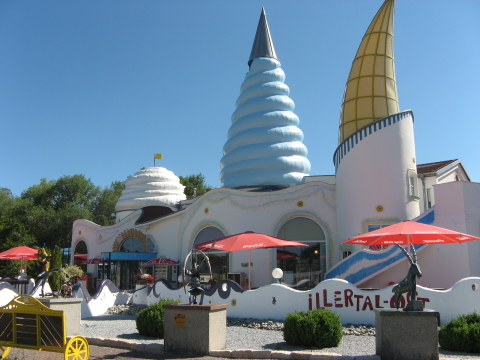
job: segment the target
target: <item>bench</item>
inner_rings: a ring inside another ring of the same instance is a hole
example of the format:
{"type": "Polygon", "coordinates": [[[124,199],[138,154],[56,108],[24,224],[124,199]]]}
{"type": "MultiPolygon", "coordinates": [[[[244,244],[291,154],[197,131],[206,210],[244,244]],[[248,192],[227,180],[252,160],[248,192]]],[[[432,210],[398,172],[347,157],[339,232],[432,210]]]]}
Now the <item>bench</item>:
{"type": "Polygon", "coordinates": [[[29,295],[19,295],[12,300],[6,305],[0,308],[0,359],[6,358],[12,347],[17,348],[51,352],[64,353],[64,360],[87,360],[89,356],[89,348],[87,340],[81,336],[74,336],[67,341],[66,332],[66,317],[64,312],[60,310],[53,310],[43,305],[40,301],[29,295]]]}

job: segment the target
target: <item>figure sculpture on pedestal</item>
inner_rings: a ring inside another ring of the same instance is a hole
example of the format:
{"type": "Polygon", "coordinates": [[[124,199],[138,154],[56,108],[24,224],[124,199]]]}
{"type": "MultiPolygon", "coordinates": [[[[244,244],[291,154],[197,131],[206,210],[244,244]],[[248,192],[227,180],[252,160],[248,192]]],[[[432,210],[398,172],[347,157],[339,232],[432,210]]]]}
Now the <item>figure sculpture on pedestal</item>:
{"type": "Polygon", "coordinates": [[[50,263],[49,259],[50,259],[52,255],[49,255],[46,250],[45,243],[42,248],[37,247],[33,247],[39,251],[36,255],[38,259],[39,265],[39,272],[37,276],[39,278],[41,278],[45,273],[49,271],[50,263]]]}
{"type": "Polygon", "coordinates": [[[200,278],[200,270],[205,262],[208,266],[208,270],[211,278],[212,278],[212,273],[210,263],[207,255],[200,250],[193,249],[187,256],[184,262],[184,266],[182,270],[182,279],[184,286],[185,293],[187,284],[185,280],[185,275],[189,276],[190,280],[188,284],[190,286],[189,293],[189,304],[197,304],[197,296],[201,296],[200,300],[199,305],[203,304],[204,293],[204,289],[201,285],[200,278]],[[202,255],[203,259],[199,265],[198,263],[198,255],[202,255]],[[189,258],[190,260],[190,269],[187,268],[189,258]]]}
{"type": "Polygon", "coordinates": [[[416,306],[416,277],[420,278],[422,275],[419,265],[417,263],[417,258],[415,249],[412,245],[413,261],[412,258],[403,247],[397,244],[407,257],[411,265],[408,273],[406,278],[397,284],[392,290],[395,294],[395,307],[398,309],[400,306],[400,300],[403,293],[410,292],[411,296],[410,302],[404,309],[404,311],[414,311],[423,310],[423,305],[421,309],[416,306]]]}

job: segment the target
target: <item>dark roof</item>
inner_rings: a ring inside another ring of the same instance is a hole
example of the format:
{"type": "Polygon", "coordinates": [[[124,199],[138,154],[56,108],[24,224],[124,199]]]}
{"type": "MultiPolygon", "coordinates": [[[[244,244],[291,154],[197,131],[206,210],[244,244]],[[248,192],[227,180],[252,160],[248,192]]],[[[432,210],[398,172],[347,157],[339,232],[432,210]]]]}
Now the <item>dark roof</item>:
{"type": "Polygon", "coordinates": [[[459,159],[454,159],[452,160],[442,161],[423,164],[418,164],[417,167],[417,173],[420,174],[432,173],[437,171],[457,161],[459,159]]]}
{"type": "Polygon", "coordinates": [[[264,57],[271,58],[278,60],[274,47],[273,40],[272,40],[264,8],[262,6],[262,9],[258,25],[248,64],[250,66],[253,60],[256,58],[264,57]]]}
{"type": "Polygon", "coordinates": [[[176,212],[171,209],[171,208],[163,206],[149,206],[142,208],[142,213],[141,215],[136,222],[136,224],[140,224],[152,221],[171,214],[171,213],[176,212]]]}

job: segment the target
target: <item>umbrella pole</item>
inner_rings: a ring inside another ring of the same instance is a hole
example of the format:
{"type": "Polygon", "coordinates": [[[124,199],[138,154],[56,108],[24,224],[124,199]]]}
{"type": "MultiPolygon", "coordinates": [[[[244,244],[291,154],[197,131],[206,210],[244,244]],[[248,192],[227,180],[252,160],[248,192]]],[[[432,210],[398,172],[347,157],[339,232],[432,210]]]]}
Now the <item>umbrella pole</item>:
{"type": "Polygon", "coordinates": [[[251,287],[251,267],[250,269],[251,261],[251,249],[248,249],[248,288],[250,291],[251,287]]]}
{"type": "MultiPolygon", "coordinates": [[[[413,302],[416,300],[416,279],[415,277],[413,278],[414,284],[413,290],[411,293],[410,297],[410,301],[413,302]]],[[[411,256],[411,247],[413,246],[411,243],[411,235],[409,234],[407,234],[408,252],[409,256],[411,256]]]]}
{"type": "Polygon", "coordinates": [[[408,247],[407,248],[409,256],[411,253],[411,245],[410,238],[410,234],[407,234],[407,243],[408,247]]]}

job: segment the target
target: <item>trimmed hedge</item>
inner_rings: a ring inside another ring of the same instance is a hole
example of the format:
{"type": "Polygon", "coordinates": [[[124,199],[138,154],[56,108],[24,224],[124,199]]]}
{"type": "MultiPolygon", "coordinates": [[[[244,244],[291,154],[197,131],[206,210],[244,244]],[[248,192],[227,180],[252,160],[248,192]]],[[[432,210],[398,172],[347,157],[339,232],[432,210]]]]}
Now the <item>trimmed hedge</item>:
{"type": "Polygon", "coordinates": [[[460,315],[456,318],[451,320],[445,325],[440,327],[439,334],[439,343],[442,348],[449,351],[453,351],[471,353],[480,353],[480,316],[477,312],[465,315],[460,315]]]}
{"type": "Polygon", "coordinates": [[[181,302],[178,300],[162,299],[157,303],[153,304],[142,310],[138,313],[136,320],[136,327],[138,331],[141,335],[158,338],[164,338],[164,312],[163,305],[176,304],[181,302]]]}
{"type": "Polygon", "coordinates": [[[335,347],[340,344],[343,334],[341,320],[339,315],[332,311],[327,309],[316,309],[305,312],[297,312],[289,313],[285,319],[283,332],[285,341],[289,344],[295,346],[299,346],[323,348],[335,347]]]}

